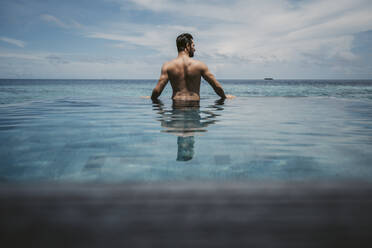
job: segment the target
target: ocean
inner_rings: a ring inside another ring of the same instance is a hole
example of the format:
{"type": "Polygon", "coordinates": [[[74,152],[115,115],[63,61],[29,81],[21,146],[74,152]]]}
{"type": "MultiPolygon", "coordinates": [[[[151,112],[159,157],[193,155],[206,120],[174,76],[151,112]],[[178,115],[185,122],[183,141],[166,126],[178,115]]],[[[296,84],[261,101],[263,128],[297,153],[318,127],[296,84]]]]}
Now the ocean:
{"type": "Polygon", "coordinates": [[[150,95],[157,80],[11,80],[1,79],[0,84],[0,182],[133,182],[176,181],[301,181],[372,181],[372,80],[219,80],[227,93],[238,97],[220,102],[207,82],[202,82],[200,106],[177,107],[172,104],[170,84],[166,88],[157,103],[141,97],[150,95]]]}

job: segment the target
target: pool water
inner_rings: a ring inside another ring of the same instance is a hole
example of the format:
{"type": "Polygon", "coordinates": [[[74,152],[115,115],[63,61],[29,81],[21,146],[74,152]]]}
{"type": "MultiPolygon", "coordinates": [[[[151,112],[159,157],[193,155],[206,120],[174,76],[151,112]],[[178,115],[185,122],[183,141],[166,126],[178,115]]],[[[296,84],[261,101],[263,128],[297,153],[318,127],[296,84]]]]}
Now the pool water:
{"type": "Polygon", "coordinates": [[[268,82],[261,80],[222,81],[225,91],[238,97],[232,100],[219,101],[209,86],[204,83],[201,92],[202,98],[199,104],[182,106],[173,103],[170,99],[170,85],[156,103],[141,97],[149,94],[157,81],[137,80],[48,80],[0,80],[0,182],[39,182],[44,181],[73,182],[118,182],[137,181],[141,182],[191,180],[258,181],[355,180],[372,181],[372,81],[335,81],[287,80],[268,82]]]}

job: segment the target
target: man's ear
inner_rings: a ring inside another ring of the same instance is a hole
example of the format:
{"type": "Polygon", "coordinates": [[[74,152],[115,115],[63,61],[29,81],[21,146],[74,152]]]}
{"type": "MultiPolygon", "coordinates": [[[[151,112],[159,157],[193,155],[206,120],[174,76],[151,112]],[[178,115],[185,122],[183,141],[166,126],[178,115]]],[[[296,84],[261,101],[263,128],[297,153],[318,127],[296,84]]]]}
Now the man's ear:
{"type": "Polygon", "coordinates": [[[191,45],[192,44],[188,43],[186,45],[186,49],[189,53],[191,50],[191,45]]]}

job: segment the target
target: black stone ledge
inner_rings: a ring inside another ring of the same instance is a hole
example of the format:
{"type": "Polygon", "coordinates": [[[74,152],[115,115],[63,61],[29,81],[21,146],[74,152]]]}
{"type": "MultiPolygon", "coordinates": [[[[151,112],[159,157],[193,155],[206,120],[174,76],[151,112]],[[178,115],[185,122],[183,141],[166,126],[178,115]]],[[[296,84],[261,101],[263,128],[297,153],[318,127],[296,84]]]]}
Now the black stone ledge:
{"type": "Polygon", "coordinates": [[[130,247],[334,247],[370,247],[372,243],[372,184],[355,182],[329,183],[231,183],[211,182],[203,183],[172,182],[164,183],[141,184],[137,183],[113,184],[0,184],[0,247],[130,247]]]}

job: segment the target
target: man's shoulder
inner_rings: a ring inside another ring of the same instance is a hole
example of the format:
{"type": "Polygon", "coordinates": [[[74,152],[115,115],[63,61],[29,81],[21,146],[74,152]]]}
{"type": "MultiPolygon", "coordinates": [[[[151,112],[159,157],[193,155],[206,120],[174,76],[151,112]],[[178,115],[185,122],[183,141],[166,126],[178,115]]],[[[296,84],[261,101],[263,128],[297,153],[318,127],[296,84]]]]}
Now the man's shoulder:
{"type": "Polygon", "coordinates": [[[191,66],[200,68],[204,66],[205,65],[202,61],[194,59],[195,58],[189,58],[187,64],[189,65],[193,65],[191,66]]]}
{"type": "Polygon", "coordinates": [[[167,61],[165,62],[164,62],[162,66],[165,67],[166,67],[172,64],[172,61],[167,61]]]}
{"type": "Polygon", "coordinates": [[[162,67],[164,68],[168,68],[173,66],[177,63],[176,59],[175,59],[168,61],[164,62],[162,67]]]}
{"type": "Polygon", "coordinates": [[[171,61],[166,61],[168,62],[164,62],[162,66],[162,71],[167,71],[171,69],[174,63],[171,61]]]}
{"type": "MultiPolygon", "coordinates": [[[[177,58],[174,59],[166,62],[165,61],[162,67],[165,69],[167,69],[171,68],[175,66],[178,66],[184,62],[181,61],[177,58]]],[[[206,68],[206,64],[203,62],[202,61],[191,58],[188,59],[190,60],[188,60],[191,65],[196,67],[200,69],[202,69],[206,68]]]]}
{"type": "Polygon", "coordinates": [[[193,65],[197,67],[198,69],[202,69],[201,70],[206,68],[206,64],[203,62],[199,60],[193,59],[192,60],[193,65]]]}

